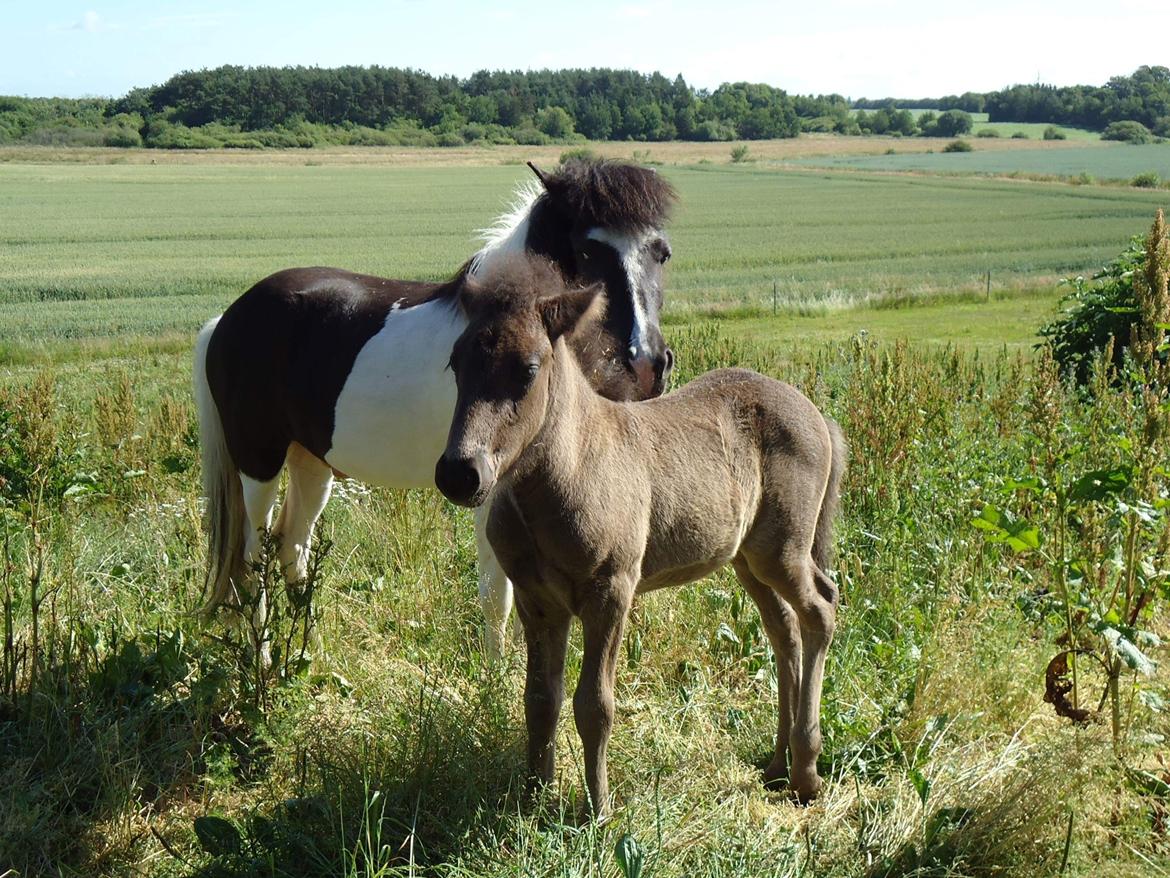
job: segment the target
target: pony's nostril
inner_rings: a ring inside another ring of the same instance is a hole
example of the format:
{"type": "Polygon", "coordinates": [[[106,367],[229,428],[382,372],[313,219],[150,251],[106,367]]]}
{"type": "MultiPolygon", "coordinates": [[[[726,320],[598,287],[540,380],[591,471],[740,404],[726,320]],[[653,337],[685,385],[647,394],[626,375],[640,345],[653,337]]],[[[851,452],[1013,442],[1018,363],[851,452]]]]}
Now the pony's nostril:
{"type": "Polygon", "coordinates": [[[661,356],[655,358],[654,368],[656,377],[660,379],[669,374],[673,367],[673,355],[670,349],[666,348],[661,356]]]}

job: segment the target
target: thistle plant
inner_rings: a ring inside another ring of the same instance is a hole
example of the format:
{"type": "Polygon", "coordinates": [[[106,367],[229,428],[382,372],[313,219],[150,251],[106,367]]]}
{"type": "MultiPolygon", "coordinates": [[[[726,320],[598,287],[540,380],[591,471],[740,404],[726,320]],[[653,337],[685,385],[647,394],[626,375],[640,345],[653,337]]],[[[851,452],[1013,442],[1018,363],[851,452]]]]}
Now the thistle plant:
{"type": "Polygon", "coordinates": [[[1128,352],[1119,369],[1110,344],[1100,353],[1086,391],[1094,396],[1095,414],[1089,423],[1072,426],[1061,410],[1073,391],[1064,385],[1052,351],[1043,348],[1033,374],[1028,420],[1034,448],[1031,472],[1004,482],[1011,509],[986,504],[974,523],[992,541],[1005,544],[1025,559],[1037,558],[1047,573],[1045,584],[1029,593],[1020,605],[1029,614],[1056,626],[1058,651],[1047,668],[1045,697],[1061,715],[1080,723],[1108,715],[1115,753],[1124,757],[1136,703],[1157,704],[1156,693],[1143,692],[1141,681],[1155,669],[1148,651],[1161,643],[1149,624],[1160,601],[1170,600],[1170,406],[1170,369],[1165,356],[1170,318],[1170,241],[1161,209],[1144,243],[1144,257],[1131,274],[1136,311],[1128,352]],[[1104,693],[1085,692],[1084,673],[1095,666],[1105,675],[1104,693]]]}

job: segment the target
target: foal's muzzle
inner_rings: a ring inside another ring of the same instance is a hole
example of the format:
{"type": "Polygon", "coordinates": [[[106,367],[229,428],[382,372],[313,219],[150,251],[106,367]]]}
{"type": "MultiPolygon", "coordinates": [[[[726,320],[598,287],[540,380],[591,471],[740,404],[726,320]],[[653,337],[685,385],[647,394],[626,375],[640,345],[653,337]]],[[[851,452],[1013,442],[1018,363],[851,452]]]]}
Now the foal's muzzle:
{"type": "Polygon", "coordinates": [[[466,507],[477,507],[483,502],[495,481],[495,474],[486,456],[482,453],[467,457],[456,457],[447,452],[437,461],[435,472],[435,483],[440,492],[452,502],[466,507]]]}

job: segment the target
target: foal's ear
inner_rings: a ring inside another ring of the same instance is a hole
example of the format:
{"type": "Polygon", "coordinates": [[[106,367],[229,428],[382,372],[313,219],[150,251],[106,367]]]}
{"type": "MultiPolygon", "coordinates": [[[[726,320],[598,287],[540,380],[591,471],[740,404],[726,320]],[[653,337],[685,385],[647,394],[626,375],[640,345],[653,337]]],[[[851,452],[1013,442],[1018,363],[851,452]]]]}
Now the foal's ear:
{"type": "Polygon", "coordinates": [[[539,301],[538,306],[542,320],[551,342],[555,342],[561,336],[571,331],[581,323],[591,319],[598,319],[604,311],[605,299],[601,294],[604,288],[603,284],[597,283],[588,287],[567,291],[556,296],[539,301]]]}

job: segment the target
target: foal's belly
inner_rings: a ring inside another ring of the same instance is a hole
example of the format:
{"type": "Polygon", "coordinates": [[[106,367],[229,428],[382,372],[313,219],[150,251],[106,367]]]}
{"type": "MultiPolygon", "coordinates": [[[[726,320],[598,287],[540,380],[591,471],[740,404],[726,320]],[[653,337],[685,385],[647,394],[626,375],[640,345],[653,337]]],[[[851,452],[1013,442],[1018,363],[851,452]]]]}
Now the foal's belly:
{"type": "Polygon", "coordinates": [[[434,487],[434,466],[444,450],[455,405],[456,389],[453,374],[446,368],[453,344],[466,325],[462,317],[446,302],[433,302],[390,313],[383,328],[362,348],[336,402],[332,444],[325,461],[350,477],[372,484],[395,488],[434,487]]]}

